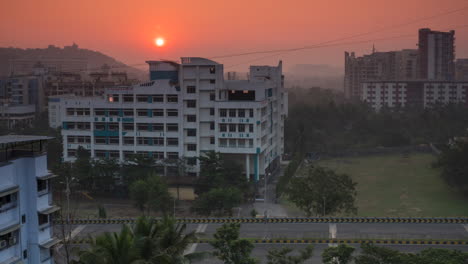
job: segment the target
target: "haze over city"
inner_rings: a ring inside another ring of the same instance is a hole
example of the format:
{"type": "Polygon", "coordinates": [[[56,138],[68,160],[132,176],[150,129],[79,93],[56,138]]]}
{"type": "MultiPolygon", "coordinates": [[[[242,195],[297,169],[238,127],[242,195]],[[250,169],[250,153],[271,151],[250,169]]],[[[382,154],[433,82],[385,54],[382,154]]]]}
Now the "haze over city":
{"type": "Polygon", "coordinates": [[[468,0],[149,0],[0,0],[0,264],[361,264],[468,264],[468,0]]]}
{"type": "Polygon", "coordinates": [[[217,59],[234,70],[243,70],[253,58],[257,64],[271,64],[283,58],[287,68],[295,64],[328,64],[342,67],[344,50],[352,50],[360,54],[371,51],[374,43],[378,51],[385,51],[417,47],[417,29],[424,27],[440,30],[456,29],[457,35],[457,57],[468,57],[468,32],[466,12],[460,11],[393,28],[395,26],[466,7],[468,2],[464,0],[414,0],[410,1],[362,0],[358,2],[337,0],[291,1],[218,1],[214,0],[192,1],[179,1],[143,0],[134,2],[122,0],[84,0],[75,2],[50,0],[40,1],[17,0],[1,2],[0,47],[43,48],[50,44],[61,46],[77,43],[80,47],[103,52],[127,64],[140,64],[149,59],[178,59],[183,56],[211,57],[234,53],[302,47],[386,28],[386,30],[339,42],[367,41],[365,43],[341,45],[287,53],[258,60],[265,54],[217,59]],[[156,37],[164,37],[166,46],[158,48],[153,44],[156,37]],[[386,40],[377,39],[394,38],[386,40]]]}

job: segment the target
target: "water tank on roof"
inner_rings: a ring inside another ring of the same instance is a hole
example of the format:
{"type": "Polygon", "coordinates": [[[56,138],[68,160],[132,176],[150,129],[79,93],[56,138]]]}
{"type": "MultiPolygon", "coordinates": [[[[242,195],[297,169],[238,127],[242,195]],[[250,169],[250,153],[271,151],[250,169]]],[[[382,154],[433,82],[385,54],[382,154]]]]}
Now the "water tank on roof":
{"type": "Polygon", "coordinates": [[[178,80],[179,65],[177,63],[169,61],[146,61],[149,65],[150,76],[150,80],[165,80],[165,79],[169,80],[173,82],[177,82],[178,80]]]}

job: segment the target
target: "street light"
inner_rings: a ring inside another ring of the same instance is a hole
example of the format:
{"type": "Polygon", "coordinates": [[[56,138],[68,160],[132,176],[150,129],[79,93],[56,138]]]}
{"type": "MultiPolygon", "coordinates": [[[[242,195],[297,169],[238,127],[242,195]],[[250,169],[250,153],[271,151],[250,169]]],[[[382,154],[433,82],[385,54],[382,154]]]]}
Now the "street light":
{"type": "Polygon", "coordinates": [[[270,173],[266,173],[264,179],[264,203],[268,202],[267,201],[267,177],[268,177],[272,174],[270,173]]]}

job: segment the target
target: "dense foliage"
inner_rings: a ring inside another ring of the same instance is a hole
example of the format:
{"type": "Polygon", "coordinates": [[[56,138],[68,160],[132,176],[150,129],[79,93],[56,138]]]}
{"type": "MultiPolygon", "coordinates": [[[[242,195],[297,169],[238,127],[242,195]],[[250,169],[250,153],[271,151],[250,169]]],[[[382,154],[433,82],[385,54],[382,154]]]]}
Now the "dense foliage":
{"type": "Polygon", "coordinates": [[[159,222],[149,218],[144,217],[140,217],[132,227],[124,225],[119,233],[105,233],[92,239],[89,248],[77,251],[77,255],[79,260],[72,262],[78,264],[118,264],[141,263],[149,264],[153,263],[164,264],[179,264],[190,263],[191,260],[205,257],[207,253],[198,253],[184,254],[184,252],[190,244],[196,241],[195,232],[186,232],[186,226],[178,224],[175,218],[165,217],[159,222]]]}
{"type": "Polygon", "coordinates": [[[214,249],[213,255],[218,258],[226,264],[254,264],[258,262],[250,256],[254,246],[251,242],[245,239],[240,239],[239,236],[240,224],[232,223],[230,224],[225,224],[217,230],[214,236],[214,240],[210,244],[214,249]]]}
{"type": "Polygon", "coordinates": [[[450,185],[459,190],[468,197],[468,142],[467,138],[461,138],[453,141],[452,143],[445,147],[439,156],[437,161],[435,165],[441,168],[441,175],[444,180],[450,185]]]}
{"type": "Polygon", "coordinates": [[[345,101],[340,95],[328,90],[315,88],[311,89],[289,89],[289,113],[285,126],[285,145],[287,153],[311,152],[339,153],[344,150],[360,148],[391,147],[435,143],[446,143],[451,137],[461,134],[468,126],[468,108],[464,106],[452,105],[435,107],[430,109],[382,109],[377,113],[364,103],[345,101]]]}
{"type": "Polygon", "coordinates": [[[286,193],[289,199],[298,207],[304,211],[307,216],[317,215],[322,216],[340,213],[357,213],[357,208],[355,207],[356,191],[356,183],[352,181],[351,176],[344,174],[337,174],[333,171],[325,168],[310,166],[304,170],[302,175],[292,178],[287,188],[286,193]]]}

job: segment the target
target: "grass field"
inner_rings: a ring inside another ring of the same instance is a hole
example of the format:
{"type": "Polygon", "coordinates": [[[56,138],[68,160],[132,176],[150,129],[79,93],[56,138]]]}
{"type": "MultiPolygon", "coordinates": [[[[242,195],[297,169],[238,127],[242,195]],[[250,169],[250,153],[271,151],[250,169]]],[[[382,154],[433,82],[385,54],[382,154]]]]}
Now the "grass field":
{"type": "Polygon", "coordinates": [[[415,153],[407,155],[389,155],[358,157],[334,159],[319,161],[318,165],[330,168],[340,173],[348,173],[357,183],[357,203],[359,216],[425,216],[429,217],[446,216],[468,216],[468,201],[454,191],[439,177],[438,170],[431,168],[431,163],[436,158],[430,154],[415,153]]]}

